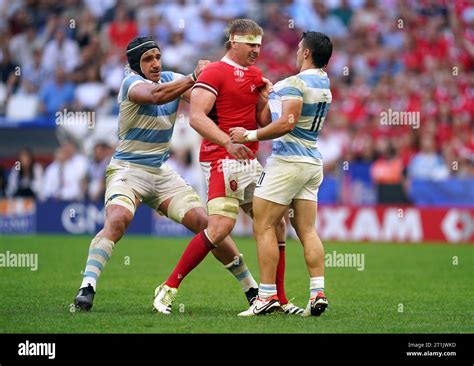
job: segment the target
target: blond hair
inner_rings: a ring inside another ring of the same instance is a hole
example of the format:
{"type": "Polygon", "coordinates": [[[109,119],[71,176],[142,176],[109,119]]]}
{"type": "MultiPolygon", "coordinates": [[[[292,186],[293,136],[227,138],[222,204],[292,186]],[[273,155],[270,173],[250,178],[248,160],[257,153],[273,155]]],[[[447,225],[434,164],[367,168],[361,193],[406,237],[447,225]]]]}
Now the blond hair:
{"type": "Polygon", "coordinates": [[[236,34],[243,35],[250,34],[256,36],[263,36],[264,31],[256,22],[250,19],[236,19],[231,21],[228,26],[225,30],[225,34],[227,39],[225,46],[226,50],[229,50],[231,46],[231,42],[229,39],[230,36],[236,34]]]}

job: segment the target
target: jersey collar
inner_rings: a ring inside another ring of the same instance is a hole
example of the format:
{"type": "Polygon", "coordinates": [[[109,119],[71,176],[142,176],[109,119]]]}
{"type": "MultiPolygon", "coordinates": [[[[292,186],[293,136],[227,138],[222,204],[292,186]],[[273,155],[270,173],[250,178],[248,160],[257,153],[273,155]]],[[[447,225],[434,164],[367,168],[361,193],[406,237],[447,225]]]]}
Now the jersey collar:
{"type": "Polygon", "coordinates": [[[325,76],[327,75],[325,71],[321,68],[310,68],[312,69],[308,69],[301,72],[298,74],[312,74],[316,75],[325,76]]]}
{"type": "Polygon", "coordinates": [[[221,61],[226,63],[234,67],[239,68],[244,70],[248,70],[248,68],[241,65],[237,63],[229,58],[225,56],[221,59],[221,61]]]}

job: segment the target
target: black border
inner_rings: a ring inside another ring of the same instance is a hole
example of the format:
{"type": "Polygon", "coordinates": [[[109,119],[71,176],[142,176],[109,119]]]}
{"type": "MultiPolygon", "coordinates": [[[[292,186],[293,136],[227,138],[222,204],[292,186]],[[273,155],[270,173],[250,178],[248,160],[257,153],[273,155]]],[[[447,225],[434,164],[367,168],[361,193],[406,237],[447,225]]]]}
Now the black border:
{"type": "Polygon", "coordinates": [[[100,360],[153,360],[158,363],[162,360],[242,360],[246,361],[279,359],[279,361],[312,360],[316,362],[322,360],[382,360],[403,361],[403,364],[423,364],[474,365],[474,334],[0,334],[0,366],[22,363],[55,362],[67,360],[88,361],[87,365],[100,360]],[[26,341],[44,343],[54,342],[56,350],[55,359],[50,360],[47,356],[18,356],[18,344],[26,341]],[[431,356],[406,356],[409,351],[456,351],[456,356],[435,357],[431,356]],[[426,344],[431,342],[431,347],[424,346],[419,349],[408,346],[408,343],[426,344]],[[436,343],[456,343],[455,347],[435,347],[436,343]]]}

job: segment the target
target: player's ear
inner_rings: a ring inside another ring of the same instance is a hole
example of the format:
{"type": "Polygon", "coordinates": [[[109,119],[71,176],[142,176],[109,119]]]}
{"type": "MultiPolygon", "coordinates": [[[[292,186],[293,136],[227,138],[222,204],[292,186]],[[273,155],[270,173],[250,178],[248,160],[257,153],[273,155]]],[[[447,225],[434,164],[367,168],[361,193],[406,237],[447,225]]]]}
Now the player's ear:
{"type": "Polygon", "coordinates": [[[311,55],[311,51],[309,49],[305,49],[304,52],[304,59],[306,59],[310,57],[311,55]]]}

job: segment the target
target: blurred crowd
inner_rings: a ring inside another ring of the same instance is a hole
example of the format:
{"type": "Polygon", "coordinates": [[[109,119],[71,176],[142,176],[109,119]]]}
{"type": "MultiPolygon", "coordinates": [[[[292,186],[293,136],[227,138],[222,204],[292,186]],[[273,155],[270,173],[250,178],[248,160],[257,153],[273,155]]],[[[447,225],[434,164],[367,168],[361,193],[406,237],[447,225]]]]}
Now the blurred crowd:
{"type": "MultiPolygon", "coordinates": [[[[199,57],[218,61],[224,53],[224,30],[229,20],[239,17],[254,18],[265,30],[261,55],[257,62],[266,77],[275,82],[297,72],[295,68],[296,50],[303,30],[321,31],[329,35],[334,43],[333,56],[327,69],[331,82],[333,101],[319,140],[319,147],[324,157],[326,175],[337,177],[348,187],[356,180],[376,195],[365,202],[408,202],[406,191],[411,178],[441,180],[453,177],[474,177],[474,5],[471,1],[427,0],[289,0],[279,1],[233,0],[173,1],[137,0],[0,0],[0,102],[0,114],[8,117],[9,103],[17,96],[32,96],[37,99],[35,115],[50,118],[63,109],[95,112],[110,115],[118,114],[116,98],[124,73],[126,44],[134,37],[148,35],[155,37],[161,47],[163,69],[189,74],[199,57]],[[412,112],[419,118],[419,124],[401,124],[397,119],[381,123],[381,115],[390,111],[397,113],[412,112]]],[[[73,166],[65,177],[81,182],[104,178],[99,173],[112,153],[114,146],[95,140],[93,150],[85,151],[81,143],[64,142],[43,175],[38,167],[28,168],[31,180],[42,174],[43,189],[36,188],[36,194],[64,199],[94,197],[103,187],[98,183],[60,190],[61,182],[54,182],[66,166],[57,162],[70,161],[73,166]]],[[[197,146],[175,144],[171,162],[194,185],[200,185],[200,173],[195,164],[197,146]]],[[[21,178],[13,166],[10,178],[18,183],[4,183],[7,196],[21,188],[21,178]]],[[[340,199],[345,202],[365,203],[363,199],[355,198],[349,187],[340,199]]],[[[261,160],[271,152],[271,142],[261,143],[261,160]]],[[[25,150],[20,153],[26,161],[31,160],[31,151],[25,150]]]]}

